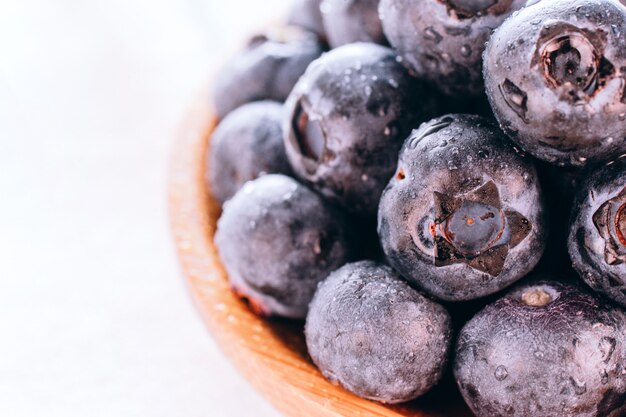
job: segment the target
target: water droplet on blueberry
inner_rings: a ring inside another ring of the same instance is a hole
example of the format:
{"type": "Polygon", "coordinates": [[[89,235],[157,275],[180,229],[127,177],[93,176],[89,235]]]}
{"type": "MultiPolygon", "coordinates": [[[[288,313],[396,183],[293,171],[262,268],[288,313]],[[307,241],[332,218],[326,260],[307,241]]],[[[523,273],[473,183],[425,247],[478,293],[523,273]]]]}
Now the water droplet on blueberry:
{"type": "Polygon", "coordinates": [[[499,381],[501,381],[505,380],[508,376],[508,371],[506,367],[502,365],[499,365],[495,370],[494,374],[495,378],[499,381]]]}
{"type": "Polygon", "coordinates": [[[469,57],[472,53],[472,50],[470,46],[466,44],[467,45],[463,45],[460,50],[461,55],[465,57],[469,57]]]}

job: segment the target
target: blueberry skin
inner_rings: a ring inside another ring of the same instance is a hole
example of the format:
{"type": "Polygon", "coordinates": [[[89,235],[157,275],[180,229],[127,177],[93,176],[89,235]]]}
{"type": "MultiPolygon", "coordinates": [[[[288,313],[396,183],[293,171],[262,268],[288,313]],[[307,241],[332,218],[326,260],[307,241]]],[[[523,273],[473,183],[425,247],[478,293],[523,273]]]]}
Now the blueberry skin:
{"type": "Polygon", "coordinates": [[[271,100],[283,102],[287,97],[295,84],[310,63],[321,55],[324,49],[316,35],[295,27],[286,27],[266,32],[252,38],[246,48],[233,57],[219,73],[213,86],[213,101],[218,118],[222,118],[231,111],[240,106],[249,102],[264,100],[271,100]]]}
{"type": "Polygon", "coordinates": [[[326,36],[322,20],[322,16],[320,8],[321,4],[321,0],[293,0],[288,19],[288,25],[297,26],[301,27],[316,34],[320,39],[325,40],[326,36]]]}
{"type": "Polygon", "coordinates": [[[230,200],[224,206],[223,214],[218,221],[215,242],[219,254],[228,274],[231,285],[237,293],[248,299],[256,312],[265,316],[279,316],[296,319],[304,318],[318,283],[340,266],[351,260],[352,252],[348,229],[343,215],[325,202],[316,194],[290,177],[277,174],[269,174],[249,182],[230,200]]]}
{"type": "Polygon", "coordinates": [[[496,117],[504,130],[512,139],[535,157],[560,166],[583,166],[612,158],[626,151],[626,14],[626,8],[612,0],[554,0],[538,2],[523,9],[500,26],[493,35],[484,54],[484,74],[486,90],[496,117]]]}
{"type": "Polygon", "coordinates": [[[454,373],[459,387],[467,403],[477,417],[534,417],[539,416],[562,417],[622,417],[626,411],[626,316],[624,312],[574,286],[547,280],[535,282],[515,289],[497,301],[489,305],[466,324],[458,336],[454,366],[454,373]]]}
{"type": "Polygon", "coordinates": [[[371,42],[383,45],[387,43],[382,28],[381,22],[378,13],[379,0],[323,0],[321,6],[323,23],[328,39],[329,45],[334,48],[351,43],[360,42],[371,42]]]}
{"type": "Polygon", "coordinates": [[[319,287],[311,304],[305,327],[306,342],[310,355],[325,377],[362,397],[386,403],[397,403],[414,399],[425,393],[440,380],[446,364],[452,338],[451,320],[445,308],[426,298],[410,287],[388,266],[369,261],[362,261],[349,264],[332,273],[319,287]]]}
{"type": "Polygon", "coordinates": [[[540,187],[534,165],[515,148],[490,120],[472,115],[446,115],[424,124],[407,138],[401,151],[396,175],[390,181],[381,198],[378,214],[378,233],[388,262],[411,283],[440,299],[448,301],[467,301],[492,294],[508,286],[530,272],[539,260],[544,250],[546,238],[546,224],[540,187]]]}
{"type": "Polygon", "coordinates": [[[370,43],[355,43],[335,49],[313,62],[294,88],[286,104],[287,114],[284,127],[286,152],[295,174],[327,198],[342,205],[349,211],[366,216],[374,216],[381,193],[394,171],[398,153],[404,139],[412,127],[432,116],[436,112],[437,104],[435,99],[422,83],[412,78],[396,60],[396,56],[391,49],[370,43]]]}
{"type": "Polygon", "coordinates": [[[379,9],[384,33],[391,44],[403,58],[404,63],[412,74],[430,81],[445,94],[454,96],[479,95],[484,92],[482,73],[482,54],[493,30],[501,24],[512,12],[521,8],[525,5],[526,0],[423,0],[419,1],[403,0],[381,0],[379,9]]]}
{"type": "Polygon", "coordinates": [[[574,268],[585,282],[594,290],[618,303],[626,308],[626,237],[626,176],[626,161],[623,157],[594,171],[582,185],[572,207],[572,219],[568,242],[568,249],[574,268]]]}
{"type": "Polygon", "coordinates": [[[212,135],[207,159],[206,174],[210,194],[222,204],[233,196],[247,181],[252,180],[264,174],[273,173],[292,174],[284,149],[282,125],[284,109],[281,103],[270,101],[261,101],[243,105],[227,115],[219,124],[212,135]]]}

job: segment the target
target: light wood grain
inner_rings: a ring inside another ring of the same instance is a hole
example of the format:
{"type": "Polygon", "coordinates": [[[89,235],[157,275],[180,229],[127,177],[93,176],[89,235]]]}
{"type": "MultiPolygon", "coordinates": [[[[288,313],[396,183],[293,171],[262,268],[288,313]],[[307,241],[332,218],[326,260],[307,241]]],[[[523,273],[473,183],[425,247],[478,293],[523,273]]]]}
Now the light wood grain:
{"type": "Polygon", "coordinates": [[[359,398],[341,388],[326,381],[308,358],[302,334],[302,324],[280,321],[269,322],[256,317],[245,304],[234,296],[229,288],[226,274],[219,260],[213,241],[213,237],[220,208],[208,195],[204,181],[204,159],[211,132],[216,122],[208,105],[201,100],[192,110],[175,143],[172,156],[169,189],[170,218],[176,247],[189,290],[208,329],[224,352],[253,386],[287,416],[300,417],[392,417],[399,416],[422,417],[463,417],[472,415],[463,404],[452,381],[446,381],[433,392],[416,401],[401,406],[388,406],[359,398]]]}

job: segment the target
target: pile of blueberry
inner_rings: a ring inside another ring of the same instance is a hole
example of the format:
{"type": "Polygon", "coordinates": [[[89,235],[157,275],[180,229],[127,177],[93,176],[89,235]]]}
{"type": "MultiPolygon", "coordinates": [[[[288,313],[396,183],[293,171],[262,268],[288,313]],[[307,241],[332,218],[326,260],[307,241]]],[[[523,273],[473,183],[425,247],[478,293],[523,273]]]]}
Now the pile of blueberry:
{"type": "Polygon", "coordinates": [[[626,44],[626,0],[298,0],[294,5],[287,25],[254,37],[217,78],[213,99],[220,123],[213,134],[206,165],[209,191],[224,207],[214,239],[234,290],[261,316],[306,320],[305,335],[310,356],[326,378],[367,399],[388,403],[409,402],[430,390],[450,368],[465,400],[476,416],[563,417],[626,417],[626,44]]]}

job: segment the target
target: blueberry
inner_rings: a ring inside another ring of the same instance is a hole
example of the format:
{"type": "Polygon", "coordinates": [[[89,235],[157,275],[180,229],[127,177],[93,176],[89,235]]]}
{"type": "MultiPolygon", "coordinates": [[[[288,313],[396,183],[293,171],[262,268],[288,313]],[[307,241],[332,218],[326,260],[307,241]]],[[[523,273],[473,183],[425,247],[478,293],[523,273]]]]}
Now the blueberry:
{"type": "Polygon", "coordinates": [[[482,54],[493,29],[497,27],[514,11],[523,7],[527,0],[427,0],[417,1],[395,0],[380,0],[380,12],[384,32],[390,43],[403,58],[406,66],[416,75],[429,80],[446,94],[459,96],[483,94],[484,89],[482,75],[482,54]]]}
{"type": "Polygon", "coordinates": [[[626,27],[626,8],[612,0],[553,0],[539,2],[523,9],[500,26],[493,35],[484,54],[484,73],[486,89],[495,114],[502,127],[512,139],[535,157],[559,165],[584,166],[590,163],[607,160],[626,151],[626,27]]]}
{"type": "Polygon", "coordinates": [[[253,308],[261,315],[300,319],[305,317],[309,303],[319,282],[327,277],[329,273],[349,261],[352,255],[349,234],[344,216],[326,203],[316,194],[293,179],[280,174],[268,174],[248,183],[230,200],[224,206],[224,211],[218,222],[215,243],[232,285],[236,292],[249,300],[253,308]]]}
{"type": "Polygon", "coordinates": [[[306,69],[310,62],[319,57],[323,51],[323,47],[315,34],[307,32],[295,27],[287,27],[279,29],[272,30],[252,38],[245,49],[235,56],[219,73],[214,84],[214,103],[217,116],[221,119],[232,110],[248,102],[268,99],[282,102],[286,99],[294,85],[306,69]]]}
{"type": "Polygon", "coordinates": [[[305,328],[306,341],[310,355],[325,377],[362,397],[387,403],[395,403],[407,401],[422,395],[440,380],[446,364],[452,336],[450,317],[443,307],[419,294],[409,286],[389,267],[370,261],[362,261],[347,265],[332,273],[319,287],[310,306],[305,328]]]}
{"type": "Polygon", "coordinates": [[[252,180],[263,174],[274,173],[290,174],[291,170],[285,154],[283,139],[282,122],[284,111],[282,104],[270,101],[261,101],[243,105],[226,116],[213,133],[208,151],[206,174],[211,193],[215,199],[222,203],[231,198],[247,181],[252,180]]]}
{"type": "Polygon", "coordinates": [[[619,158],[618,160],[596,170],[582,185],[573,207],[572,220],[568,243],[569,253],[575,269],[586,283],[596,291],[626,307],[626,158],[619,158]]]}
{"type": "Polygon", "coordinates": [[[330,46],[334,48],[347,44],[357,42],[371,42],[381,44],[386,44],[378,12],[378,6],[379,0],[323,0],[321,6],[322,14],[322,18],[330,46]]]}
{"type": "Polygon", "coordinates": [[[382,195],[378,215],[378,228],[380,240],[389,263],[408,280],[425,291],[443,300],[454,301],[470,300],[495,293],[526,275],[538,262],[544,249],[546,237],[546,228],[540,187],[534,165],[513,146],[491,121],[472,115],[447,115],[424,124],[410,135],[402,148],[396,173],[382,195]]]}
{"type": "Polygon", "coordinates": [[[551,281],[538,281],[518,288],[484,309],[465,325],[458,337],[454,367],[455,378],[467,403],[477,417],[534,417],[539,416],[562,417],[616,417],[626,415],[626,318],[624,312],[574,286],[551,281]]]}
{"type": "Polygon", "coordinates": [[[369,43],[357,43],[344,46],[331,51],[312,63],[295,87],[286,104],[288,114],[285,127],[285,145],[288,158],[297,176],[328,198],[343,205],[347,210],[367,216],[375,213],[381,192],[393,173],[403,139],[414,125],[432,116],[436,109],[436,104],[430,92],[418,81],[413,79],[396,60],[396,56],[389,48],[369,43]]]}
{"type": "Polygon", "coordinates": [[[314,33],[321,39],[326,39],[326,37],[323,25],[321,12],[320,8],[321,4],[321,0],[294,0],[288,18],[288,25],[297,26],[314,33]]]}

